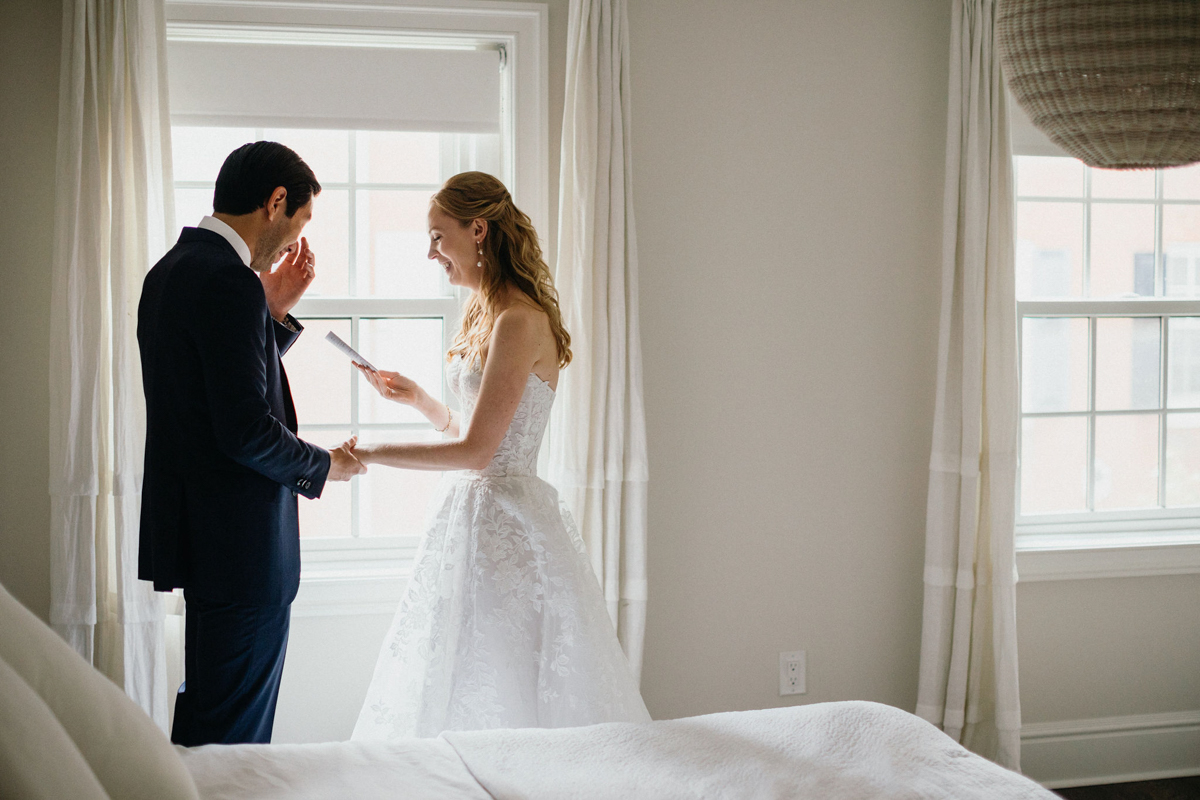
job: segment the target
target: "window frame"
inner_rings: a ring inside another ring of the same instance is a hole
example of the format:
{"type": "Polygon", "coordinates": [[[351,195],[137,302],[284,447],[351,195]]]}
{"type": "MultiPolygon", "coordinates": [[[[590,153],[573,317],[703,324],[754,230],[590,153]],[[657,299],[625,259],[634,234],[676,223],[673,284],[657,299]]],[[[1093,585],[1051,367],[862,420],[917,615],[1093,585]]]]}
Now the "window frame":
{"type": "MultiPolygon", "coordinates": [[[[212,36],[246,40],[247,35],[275,38],[294,36],[302,40],[347,44],[369,43],[420,48],[467,45],[497,49],[500,53],[501,73],[500,143],[501,178],[540,231],[549,229],[548,8],[544,4],[516,2],[475,2],[471,0],[425,0],[421,4],[389,3],[369,6],[352,0],[259,0],[213,1],[167,0],[166,7],[167,39],[212,36]]],[[[306,538],[301,540],[302,580],[295,611],[301,615],[392,613],[417,548],[418,534],[359,538],[306,538]]],[[[328,297],[302,299],[292,313],[299,319],[442,318],[445,345],[453,336],[464,295],[460,289],[452,297],[423,299],[328,297]]],[[[351,398],[352,420],[357,418],[360,381],[354,381],[351,398]]],[[[426,423],[402,423],[388,427],[433,428],[426,423]]],[[[301,425],[310,430],[334,426],[301,425]]]]}
{"type": "MultiPolygon", "coordinates": [[[[1200,317],[1200,297],[1185,299],[1165,294],[1166,262],[1163,245],[1163,207],[1173,205],[1200,206],[1200,201],[1174,200],[1163,198],[1163,172],[1156,170],[1154,198],[1092,198],[1090,170],[1085,166],[1083,192],[1079,197],[1025,196],[1014,193],[1014,207],[1018,202],[1079,203],[1083,208],[1083,298],[1026,300],[1016,299],[1019,372],[1024,370],[1024,323],[1027,318],[1084,318],[1088,320],[1088,402],[1086,411],[1058,412],[1025,412],[1019,382],[1017,452],[1020,466],[1023,421],[1028,418],[1060,416],[1087,417],[1087,504],[1093,505],[1095,418],[1109,414],[1151,414],[1159,416],[1158,499],[1162,505],[1153,508],[1035,514],[1020,514],[1021,467],[1017,469],[1015,533],[1018,570],[1022,581],[1200,573],[1200,506],[1173,508],[1165,507],[1166,414],[1200,410],[1168,407],[1169,367],[1169,320],[1173,317],[1200,317]],[[1110,203],[1154,206],[1154,296],[1107,298],[1088,298],[1091,258],[1091,207],[1110,203]],[[1160,398],[1157,408],[1113,411],[1095,409],[1096,320],[1108,317],[1160,318],[1159,385],[1160,398]]],[[[1062,153],[1040,152],[1014,153],[1014,179],[1020,155],[1067,157],[1062,153]]]]}

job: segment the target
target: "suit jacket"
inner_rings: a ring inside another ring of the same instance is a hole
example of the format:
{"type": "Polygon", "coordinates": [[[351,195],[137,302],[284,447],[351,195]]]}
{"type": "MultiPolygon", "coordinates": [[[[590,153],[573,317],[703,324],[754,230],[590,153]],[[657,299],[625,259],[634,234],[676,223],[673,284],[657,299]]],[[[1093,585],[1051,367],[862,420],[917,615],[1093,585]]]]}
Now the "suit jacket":
{"type": "Polygon", "coordinates": [[[329,451],[298,439],[295,412],[281,357],[298,335],[299,324],[288,318],[297,331],[288,330],[270,317],[262,284],[220,233],[185,227],[177,243],[146,275],[138,311],[138,335],[147,412],[147,429],[140,529],[139,578],[152,581],[156,590],[169,591],[177,587],[210,601],[270,605],[290,604],[298,590],[300,567],[297,492],[313,499],[321,495],[330,465],[329,451]]]}

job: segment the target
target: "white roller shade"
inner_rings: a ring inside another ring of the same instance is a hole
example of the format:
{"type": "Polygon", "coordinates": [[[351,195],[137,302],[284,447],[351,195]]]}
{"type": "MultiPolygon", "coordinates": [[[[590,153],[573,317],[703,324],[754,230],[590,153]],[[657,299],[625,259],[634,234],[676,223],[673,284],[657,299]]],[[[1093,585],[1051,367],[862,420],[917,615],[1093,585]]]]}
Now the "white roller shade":
{"type": "Polygon", "coordinates": [[[499,131],[500,85],[499,51],[492,49],[438,49],[196,41],[168,41],[168,59],[171,114],[175,124],[461,132],[482,133],[499,131]]]}

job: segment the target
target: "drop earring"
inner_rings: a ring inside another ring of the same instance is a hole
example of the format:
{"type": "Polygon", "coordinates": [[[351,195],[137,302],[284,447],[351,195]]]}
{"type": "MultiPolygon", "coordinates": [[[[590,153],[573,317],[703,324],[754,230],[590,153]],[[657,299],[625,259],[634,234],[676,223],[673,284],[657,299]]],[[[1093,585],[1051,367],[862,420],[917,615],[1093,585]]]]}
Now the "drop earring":
{"type": "Polygon", "coordinates": [[[483,255],[481,240],[477,244],[477,250],[479,258],[476,265],[478,269],[483,267],[482,257],[483,255]]]}

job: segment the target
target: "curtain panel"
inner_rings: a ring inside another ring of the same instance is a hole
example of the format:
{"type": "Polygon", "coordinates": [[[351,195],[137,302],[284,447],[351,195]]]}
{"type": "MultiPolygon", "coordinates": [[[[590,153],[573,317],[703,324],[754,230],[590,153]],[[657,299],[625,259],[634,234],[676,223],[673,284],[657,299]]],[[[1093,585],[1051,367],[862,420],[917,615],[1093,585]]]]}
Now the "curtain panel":
{"type": "Polygon", "coordinates": [[[64,0],[52,279],[50,360],[51,624],[73,647],[119,685],[166,730],[168,715],[162,602],[147,583],[136,580],[145,414],[136,336],[137,306],[146,269],[166,250],[174,231],[165,52],[165,24],[162,0],[64,0]]]}
{"type": "Polygon", "coordinates": [[[945,190],[942,288],[935,415],[927,503],[924,606],[917,713],[969,748],[1011,769],[1019,769],[1020,725],[1016,645],[1014,532],[1018,395],[1016,315],[1014,284],[1014,197],[1005,90],[995,47],[995,5],[993,0],[956,0],[953,7],[945,190]]]}
{"type": "Polygon", "coordinates": [[[560,379],[549,448],[549,474],[577,521],[605,595],[609,612],[636,678],[640,680],[646,608],[647,463],[638,308],[638,278],[630,161],[630,80],[628,27],[625,0],[571,0],[569,10],[565,100],[561,146],[559,229],[556,280],[574,357],[560,379]]]}

